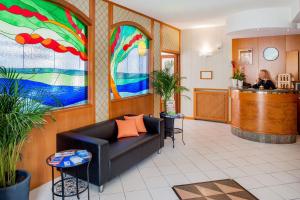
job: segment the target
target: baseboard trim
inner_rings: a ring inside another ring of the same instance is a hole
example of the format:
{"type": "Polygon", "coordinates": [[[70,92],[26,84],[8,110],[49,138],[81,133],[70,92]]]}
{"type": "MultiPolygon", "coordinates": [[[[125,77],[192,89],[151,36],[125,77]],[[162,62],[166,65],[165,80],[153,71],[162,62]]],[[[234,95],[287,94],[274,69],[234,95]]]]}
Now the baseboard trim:
{"type": "Polygon", "coordinates": [[[194,120],[196,119],[192,116],[185,116],[184,119],[189,120],[194,120]]]}

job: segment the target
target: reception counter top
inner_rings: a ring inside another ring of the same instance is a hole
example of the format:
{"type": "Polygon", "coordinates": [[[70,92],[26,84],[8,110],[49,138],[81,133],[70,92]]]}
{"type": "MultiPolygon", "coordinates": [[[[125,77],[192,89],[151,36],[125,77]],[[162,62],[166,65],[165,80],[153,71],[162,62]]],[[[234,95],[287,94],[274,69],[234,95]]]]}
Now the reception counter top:
{"type": "Polygon", "coordinates": [[[233,87],[229,89],[233,90],[237,90],[241,92],[250,93],[262,93],[267,94],[265,93],[272,94],[300,94],[300,91],[296,90],[288,89],[282,89],[266,90],[262,90],[251,88],[237,88],[233,87]]]}
{"type": "Polygon", "coordinates": [[[292,143],[296,142],[298,132],[297,129],[297,117],[299,101],[299,92],[294,90],[262,90],[248,89],[230,88],[231,104],[231,110],[232,132],[235,135],[245,139],[267,143],[292,143]]]}

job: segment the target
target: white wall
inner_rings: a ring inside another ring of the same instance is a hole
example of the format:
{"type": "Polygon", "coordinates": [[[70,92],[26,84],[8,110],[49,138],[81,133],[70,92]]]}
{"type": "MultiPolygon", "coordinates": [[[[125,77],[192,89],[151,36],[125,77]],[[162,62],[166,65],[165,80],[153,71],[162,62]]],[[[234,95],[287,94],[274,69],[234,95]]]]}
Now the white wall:
{"type": "Polygon", "coordinates": [[[211,28],[206,28],[186,30],[182,30],[182,39],[181,62],[181,75],[188,79],[182,81],[182,85],[189,88],[190,92],[184,93],[191,98],[190,100],[182,96],[181,112],[187,116],[193,116],[193,92],[194,88],[210,88],[225,89],[230,86],[231,66],[232,43],[231,39],[225,33],[225,27],[215,27],[211,28]],[[204,71],[202,70],[213,71],[213,80],[200,80],[200,71],[204,71]],[[205,49],[215,51],[212,56],[207,57],[198,55],[205,49]],[[220,50],[216,49],[221,46],[220,50]]]}

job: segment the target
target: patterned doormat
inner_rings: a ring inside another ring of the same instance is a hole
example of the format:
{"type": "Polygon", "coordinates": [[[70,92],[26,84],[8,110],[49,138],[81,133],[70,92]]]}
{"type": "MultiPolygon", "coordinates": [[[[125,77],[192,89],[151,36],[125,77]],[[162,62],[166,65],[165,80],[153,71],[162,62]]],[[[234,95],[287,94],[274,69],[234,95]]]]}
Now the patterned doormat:
{"type": "Polygon", "coordinates": [[[259,200],[249,192],[235,181],[230,179],[225,179],[227,180],[220,180],[207,182],[199,183],[184,185],[174,186],[173,189],[179,198],[181,200],[259,200]]]}

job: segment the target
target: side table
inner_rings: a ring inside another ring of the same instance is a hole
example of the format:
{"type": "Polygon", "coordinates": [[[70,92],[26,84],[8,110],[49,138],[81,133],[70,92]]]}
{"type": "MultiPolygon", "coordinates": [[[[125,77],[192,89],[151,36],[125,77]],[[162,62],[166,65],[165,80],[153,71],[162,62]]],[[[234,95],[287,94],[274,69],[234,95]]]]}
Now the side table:
{"type": "Polygon", "coordinates": [[[93,155],[89,152],[81,150],[68,150],[66,151],[58,152],[58,153],[51,155],[47,158],[46,162],[52,169],[52,196],[53,200],[54,200],[55,196],[61,197],[63,200],[67,197],[77,196],[77,199],[80,199],[79,195],[87,190],[88,194],[88,200],[90,199],[89,186],[89,166],[93,155]],[[86,167],[86,182],[78,178],[79,172],[78,167],[86,167]],[[60,180],[54,182],[54,167],[60,172],[60,180]],[[67,177],[65,173],[69,170],[75,170],[75,177],[67,177]],[[87,152],[83,156],[83,152],[87,152]],[[55,156],[60,155],[62,156],[55,156]]]}
{"type": "Polygon", "coordinates": [[[183,133],[183,127],[184,115],[182,114],[178,114],[170,115],[172,114],[161,113],[161,118],[162,116],[165,120],[165,137],[167,137],[167,136],[172,138],[173,146],[174,149],[175,145],[175,134],[182,134],[182,138],[181,138],[184,145],[185,145],[183,133]],[[181,119],[181,126],[180,128],[176,128],[174,124],[175,124],[175,119],[181,119]]]}

